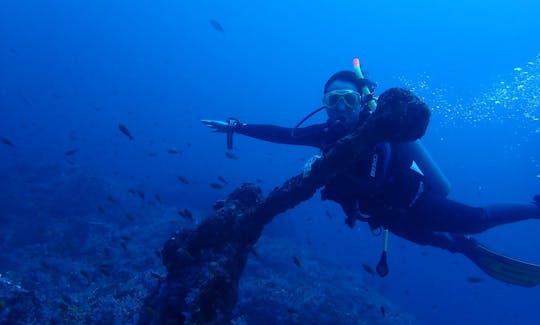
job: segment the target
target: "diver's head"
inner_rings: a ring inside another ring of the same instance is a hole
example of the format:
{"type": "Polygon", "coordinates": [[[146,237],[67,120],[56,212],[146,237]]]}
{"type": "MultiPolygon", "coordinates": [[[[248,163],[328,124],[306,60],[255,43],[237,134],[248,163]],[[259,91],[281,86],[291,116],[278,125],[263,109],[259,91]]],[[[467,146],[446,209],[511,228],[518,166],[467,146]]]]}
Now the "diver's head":
{"type": "Polygon", "coordinates": [[[325,107],[329,120],[334,121],[339,121],[349,126],[354,126],[358,123],[360,114],[363,110],[364,106],[362,103],[362,87],[365,86],[365,82],[363,82],[351,71],[339,71],[330,77],[324,87],[323,103],[325,107]]]}

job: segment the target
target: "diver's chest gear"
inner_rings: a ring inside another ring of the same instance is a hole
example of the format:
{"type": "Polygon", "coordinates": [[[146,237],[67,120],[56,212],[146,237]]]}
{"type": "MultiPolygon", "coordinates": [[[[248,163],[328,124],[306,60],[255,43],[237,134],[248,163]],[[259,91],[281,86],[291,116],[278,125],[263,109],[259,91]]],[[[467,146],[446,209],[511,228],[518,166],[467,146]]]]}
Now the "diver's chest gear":
{"type": "Polygon", "coordinates": [[[356,164],[346,173],[338,176],[323,189],[321,198],[335,201],[346,207],[352,211],[356,209],[362,214],[374,216],[396,212],[403,209],[407,209],[414,205],[425,190],[423,180],[423,175],[408,167],[410,162],[399,158],[392,160],[392,145],[387,143],[377,145],[369,159],[360,161],[356,164]]]}

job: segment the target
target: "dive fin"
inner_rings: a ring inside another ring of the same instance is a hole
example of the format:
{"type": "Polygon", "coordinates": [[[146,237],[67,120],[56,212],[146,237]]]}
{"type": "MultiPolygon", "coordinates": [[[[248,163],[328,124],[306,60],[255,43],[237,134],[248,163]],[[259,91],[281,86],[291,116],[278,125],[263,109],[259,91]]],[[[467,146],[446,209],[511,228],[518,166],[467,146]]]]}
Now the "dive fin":
{"type": "Polygon", "coordinates": [[[500,281],[525,287],[533,287],[540,284],[540,265],[533,264],[522,261],[493,252],[481,244],[476,243],[470,246],[462,252],[466,256],[481,269],[490,276],[500,281]]]}

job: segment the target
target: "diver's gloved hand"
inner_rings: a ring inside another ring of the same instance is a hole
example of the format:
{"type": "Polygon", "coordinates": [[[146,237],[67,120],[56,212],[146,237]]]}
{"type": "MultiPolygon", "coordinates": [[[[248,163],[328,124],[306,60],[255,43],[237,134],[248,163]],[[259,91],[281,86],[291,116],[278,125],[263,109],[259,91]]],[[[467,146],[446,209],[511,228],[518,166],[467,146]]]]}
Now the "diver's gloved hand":
{"type": "Polygon", "coordinates": [[[237,119],[228,119],[227,121],[213,120],[204,120],[204,119],[200,121],[208,127],[214,130],[212,131],[215,132],[219,132],[226,133],[232,130],[239,124],[237,119]]]}

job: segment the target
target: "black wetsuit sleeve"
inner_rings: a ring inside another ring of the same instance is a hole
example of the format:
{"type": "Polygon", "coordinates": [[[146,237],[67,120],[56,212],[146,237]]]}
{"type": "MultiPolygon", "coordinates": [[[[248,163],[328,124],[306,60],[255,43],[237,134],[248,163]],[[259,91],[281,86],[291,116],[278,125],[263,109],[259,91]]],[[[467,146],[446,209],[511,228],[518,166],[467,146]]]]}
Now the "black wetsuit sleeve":
{"type": "Polygon", "coordinates": [[[283,144],[302,145],[321,148],[324,138],[326,124],[318,124],[302,128],[296,129],[293,136],[293,129],[279,126],[262,124],[239,124],[235,129],[236,133],[266,141],[283,144]]]}

